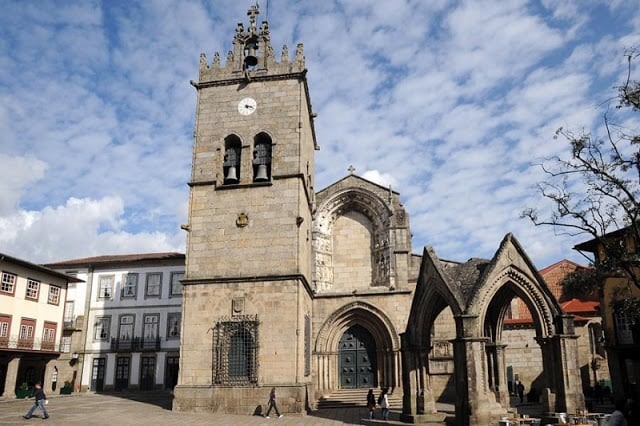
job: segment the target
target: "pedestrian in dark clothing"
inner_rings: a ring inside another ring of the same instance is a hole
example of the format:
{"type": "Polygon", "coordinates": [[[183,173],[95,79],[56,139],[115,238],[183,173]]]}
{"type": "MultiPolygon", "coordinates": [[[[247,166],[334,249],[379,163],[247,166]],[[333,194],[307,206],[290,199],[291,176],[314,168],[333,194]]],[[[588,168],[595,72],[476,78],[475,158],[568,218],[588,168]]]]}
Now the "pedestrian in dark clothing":
{"type": "Polygon", "coordinates": [[[265,416],[268,420],[269,417],[270,419],[269,414],[272,408],[275,409],[276,414],[278,418],[282,417],[282,416],[279,411],[276,404],[276,394],[275,387],[273,387],[270,392],[268,404],[269,407],[267,411],[265,416]]]}
{"type": "Polygon", "coordinates": [[[36,408],[40,409],[44,415],[44,420],[49,418],[48,412],[46,411],[45,404],[47,403],[47,399],[45,394],[41,387],[40,383],[36,383],[35,386],[35,393],[34,391],[35,402],[26,415],[22,416],[26,419],[30,419],[32,416],[36,408]]]}
{"type": "Polygon", "coordinates": [[[524,402],[524,392],[525,388],[521,381],[520,381],[517,386],[517,389],[520,400],[520,404],[524,402]]]}
{"type": "Polygon", "coordinates": [[[369,411],[369,419],[374,419],[375,415],[374,415],[376,407],[375,395],[374,394],[373,389],[370,389],[367,395],[367,407],[369,411]]]}

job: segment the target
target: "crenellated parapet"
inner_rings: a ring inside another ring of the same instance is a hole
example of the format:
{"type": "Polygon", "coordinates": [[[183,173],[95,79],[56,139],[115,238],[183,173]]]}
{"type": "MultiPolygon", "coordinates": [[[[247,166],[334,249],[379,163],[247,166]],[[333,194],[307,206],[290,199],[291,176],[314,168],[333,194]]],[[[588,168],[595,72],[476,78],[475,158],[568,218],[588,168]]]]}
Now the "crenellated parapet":
{"type": "Polygon", "coordinates": [[[288,47],[283,45],[279,61],[276,60],[276,55],[271,44],[268,22],[263,21],[259,28],[256,22],[256,18],[259,13],[259,7],[256,5],[251,7],[247,13],[249,17],[249,24],[246,29],[241,21],[237,24],[231,50],[227,53],[226,62],[222,64],[219,52],[215,52],[210,64],[205,54],[200,54],[199,79],[200,83],[211,81],[241,78],[248,78],[304,72],[305,68],[305,60],[302,43],[297,44],[294,58],[290,59],[288,47]]]}

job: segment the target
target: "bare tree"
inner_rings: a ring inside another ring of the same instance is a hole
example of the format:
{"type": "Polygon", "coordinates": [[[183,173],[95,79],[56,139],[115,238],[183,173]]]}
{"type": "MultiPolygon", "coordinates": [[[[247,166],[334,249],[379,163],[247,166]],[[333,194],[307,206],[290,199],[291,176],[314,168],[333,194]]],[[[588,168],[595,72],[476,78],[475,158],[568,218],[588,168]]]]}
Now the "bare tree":
{"type": "MultiPolygon", "coordinates": [[[[568,141],[571,148],[570,158],[552,157],[540,164],[547,176],[546,180],[538,184],[539,193],[554,204],[554,209],[549,218],[540,218],[538,210],[530,208],[523,211],[522,216],[531,219],[535,225],[551,225],[558,232],[571,235],[584,234],[591,237],[604,251],[604,256],[596,256],[593,273],[601,277],[614,274],[626,276],[631,284],[640,287],[640,274],[637,269],[640,265],[640,199],[640,134],[612,121],[610,110],[603,115],[605,133],[601,138],[585,131],[575,132],[561,128],[557,130],[555,138],[568,141]]],[[[628,70],[625,83],[618,88],[616,110],[621,112],[623,117],[634,119],[634,114],[640,111],[640,81],[632,79],[633,66],[640,56],[640,50],[636,48],[625,53],[628,70]]],[[[593,282],[593,276],[586,281],[593,282]]]]}

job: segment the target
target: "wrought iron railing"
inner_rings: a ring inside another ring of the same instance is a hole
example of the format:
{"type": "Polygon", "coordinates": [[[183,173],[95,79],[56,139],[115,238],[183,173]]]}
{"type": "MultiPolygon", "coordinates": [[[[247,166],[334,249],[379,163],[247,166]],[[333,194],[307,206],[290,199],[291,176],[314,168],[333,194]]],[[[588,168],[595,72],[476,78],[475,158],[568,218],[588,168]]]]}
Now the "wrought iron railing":
{"type": "Polygon", "coordinates": [[[59,343],[41,339],[22,339],[17,335],[14,336],[0,337],[0,350],[22,350],[50,352],[59,352],[59,343]]]}
{"type": "Polygon", "coordinates": [[[156,351],[161,349],[161,341],[160,337],[152,338],[132,337],[134,338],[112,338],[110,344],[111,350],[116,351],[121,351],[125,352],[132,351],[138,352],[139,351],[156,351]]]}

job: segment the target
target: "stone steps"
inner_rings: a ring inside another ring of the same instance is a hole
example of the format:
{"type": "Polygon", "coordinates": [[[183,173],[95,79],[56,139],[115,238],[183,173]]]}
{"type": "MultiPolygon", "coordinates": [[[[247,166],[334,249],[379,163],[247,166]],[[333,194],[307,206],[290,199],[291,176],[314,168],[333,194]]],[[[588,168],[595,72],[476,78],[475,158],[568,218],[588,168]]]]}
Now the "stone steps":
{"type": "MultiPolygon", "coordinates": [[[[317,410],[326,409],[356,407],[365,407],[368,393],[368,389],[363,388],[361,389],[343,389],[335,391],[327,397],[323,397],[317,402],[317,410]]],[[[402,411],[402,396],[399,390],[394,394],[388,394],[388,399],[391,410],[398,411],[402,411]]],[[[381,392],[380,388],[374,389],[374,393],[377,399],[381,392]]]]}

